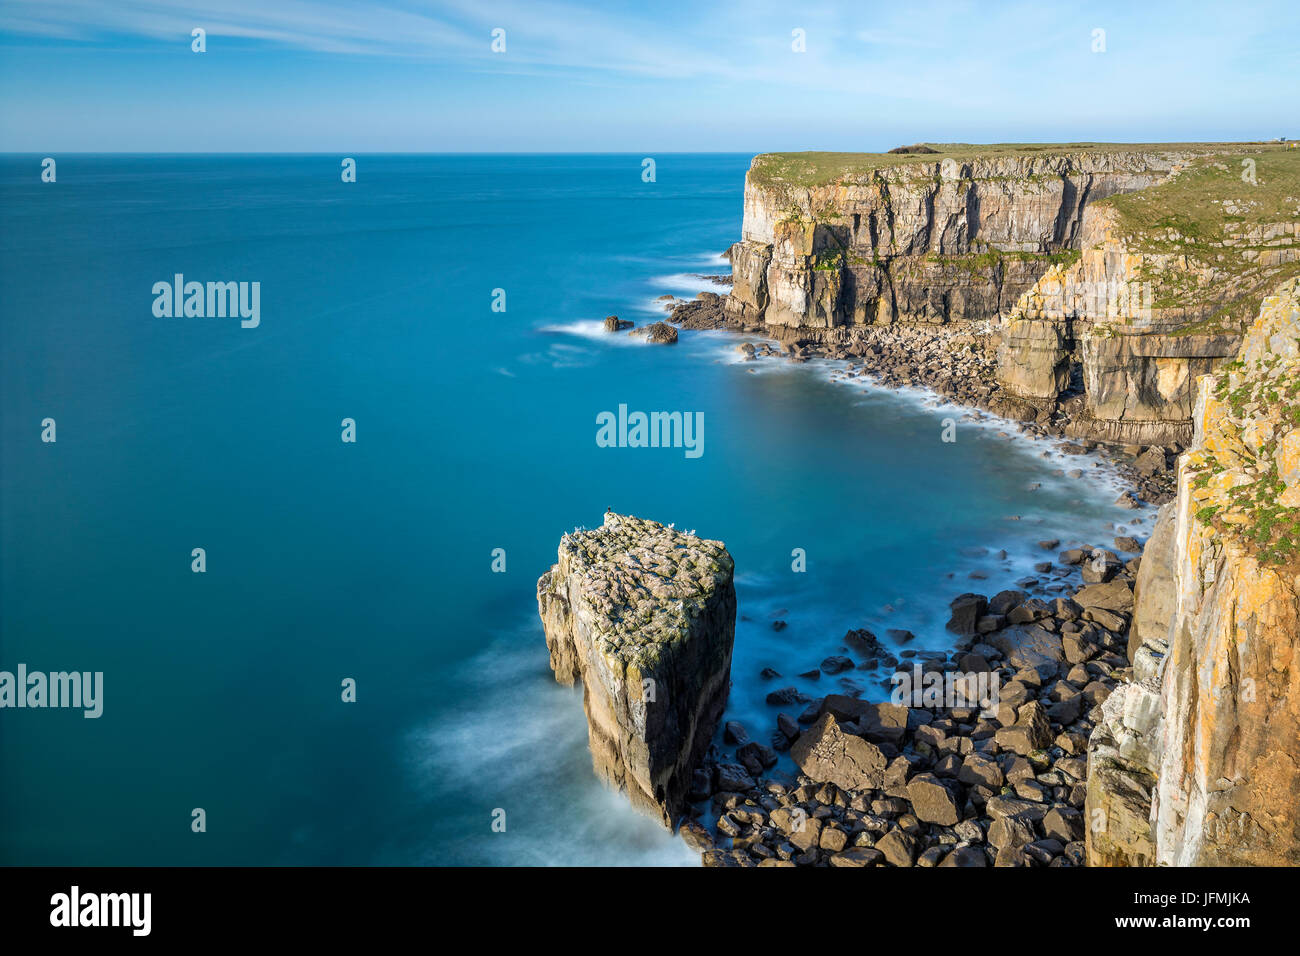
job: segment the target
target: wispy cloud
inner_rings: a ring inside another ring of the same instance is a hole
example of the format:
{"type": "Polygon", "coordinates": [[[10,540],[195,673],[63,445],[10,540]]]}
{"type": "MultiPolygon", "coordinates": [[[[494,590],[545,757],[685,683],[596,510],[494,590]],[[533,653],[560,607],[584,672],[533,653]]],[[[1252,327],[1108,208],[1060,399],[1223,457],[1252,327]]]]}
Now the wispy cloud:
{"type": "Polygon", "coordinates": [[[252,39],[318,52],[382,56],[434,56],[440,53],[466,53],[484,47],[481,37],[473,37],[444,19],[400,5],[343,3],[318,0],[225,0],[218,10],[206,4],[141,0],[116,0],[106,3],[95,0],[7,0],[0,8],[0,29],[15,33],[92,42],[106,38],[129,37],[184,41],[195,27],[202,27],[211,38],[225,36],[252,39]]]}
{"type": "Polygon", "coordinates": [[[591,148],[628,148],[628,142],[696,142],[718,148],[717,131],[771,143],[843,141],[851,149],[871,130],[921,137],[1061,135],[1105,139],[1168,120],[1185,126],[1184,139],[1281,123],[1296,97],[1298,67],[1288,53],[1300,26],[1298,8],[1281,0],[1244,0],[1229,7],[1207,0],[1146,4],[1107,0],[1046,5],[1028,0],[995,4],[965,0],[910,0],[906,3],[749,0],[622,2],[615,0],[455,0],[358,3],[341,0],[227,0],[215,7],[181,0],[2,0],[0,35],[9,62],[0,61],[0,135],[36,128],[130,129],[134,113],[203,100],[213,137],[232,142],[245,131],[216,130],[237,116],[281,142],[282,116],[316,126],[317,141],[334,141],[341,130],[366,131],[366,142],[384,142],[421,128],[473,149],[475,125],[485,146],[563,128],[591,148]],[[192,69],[163,66],[160,57],[189,47],[190,30],[207,30],[209,55],[192,69]],[[1107,53],[1090,53],[1092,29],[1107,30],[1107,53]],[[507,53],[490,50],[494,28],[506,30],[507,53]],[[58,62],[39,84],[29,67],[58,62]],[[794,30],[802,31],[803,50],[792,48],[794,30]],[[227,86],[245,89],[244,98],[228,95],[227,86]]]}

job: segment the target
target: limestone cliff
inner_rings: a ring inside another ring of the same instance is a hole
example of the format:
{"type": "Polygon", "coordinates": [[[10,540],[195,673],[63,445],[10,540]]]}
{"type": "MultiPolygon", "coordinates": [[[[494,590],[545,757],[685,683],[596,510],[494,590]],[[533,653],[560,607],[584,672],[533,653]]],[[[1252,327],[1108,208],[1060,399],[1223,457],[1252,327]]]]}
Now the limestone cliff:
{"type": "Polygon", "coordinates": [[[1232,356],[1265,291],[1300,270],[1300,155],[1269,144],[1191,144],[1128,146],[1076,144],[1072,146],[942,146],[932,155],[772,154],[755,157],[746,179],[742,240],[730,248],[734,285],[724,309],[735,325],[761,329],[784,342],[834,346],[859,355],[871,349],[866,327],[884,323],[1000,322],[994,411],[1016,417],[1058,420],[1067,434],[1117,443],[1183,445],[1190,439],[1195,380],[1232,356]]]}
{"type": "Polygon", "coordinates": [[[593,765],[598,775],[673,827],[684,806],[692,770],[707,749],[728,694],[736,607],[732,559],[722,542],[705,540],[655,522],[608,512],[601,528],[571,532],[561,539],[557,563],[538,580],[537,595],[552,667],[560,684],[582,680],[593,765]]]}
{"type": "Polygon", "coordinates": [[[735,281],[730,309],[743,316],[778,328],[827,329],[894,321],[934,322],[989,319],[1008,309],[1067,250],[1075,248],[1085,204],[1118,192],[1140,189],[1160,182],[1189,157],[1175,150],[1105,150],[1082,147],[1051,150],[1039,147],[949,149],[933,157],[826,154],[771,154],[756,157],[746,177],[742,239],[730,251],[735,281]]]}
{"type": "Polygon", "coordinates": [[[1079,232],[1080,258],[1070,266],[1050,268],[1014,306],[1004,321],[998,375],[1006,391],[1035,405],[1052,404],[1073,388],[1083,389],[1068,433],[1126,443],[1186,444],[1191,437],[1195,380],[1237,353],[1243,327],[1257,309],[1264,292],[1300,269],[1300,162],[1279,150],[1254,156],[1199,156],[1158,187],[1087,205],[1079,232]]]}
{"type": "Polygon", "coordinates": [[[1300,661],[1300,339],[1300,282],[1291,278],[1263,302],[1258,319],[1248,329],[1236,359],[1197,381],[1194,392],[1194,446],[1180,461],[1177,499],[1164,507],[1141,562],[1130,642],[1132,676],[1109,697],[1089,746],[1088,858],[1095,865],[1300,865],[1300,661]]]}

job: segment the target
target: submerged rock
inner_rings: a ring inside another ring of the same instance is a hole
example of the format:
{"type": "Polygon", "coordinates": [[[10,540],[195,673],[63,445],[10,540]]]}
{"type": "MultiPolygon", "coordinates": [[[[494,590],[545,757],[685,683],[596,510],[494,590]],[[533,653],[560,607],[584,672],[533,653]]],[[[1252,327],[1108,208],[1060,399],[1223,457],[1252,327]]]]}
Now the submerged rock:
{"type": "Polygon", "coordinates": [[[678,340],[678,331],[675,327],[664,322],[656,322],[650,325],[634,330],[628,334],[644,335],[648,343],[655,344],[675,344],[678,340]]]}
{"type": "Polygon", "coordinates": [[[728,694],[736,607],[733,560],[722,542],[706,540],[655,522],[607,512],[601,528],[571,532],[560,540],[557,563],[537,581],[538,601],[555,678],[564,685],[582,680],[594,770],[603,779],[628,795],[634,804],[656,813],[671,827],[685,806],[694,768],[707,749],[728,694]]]}

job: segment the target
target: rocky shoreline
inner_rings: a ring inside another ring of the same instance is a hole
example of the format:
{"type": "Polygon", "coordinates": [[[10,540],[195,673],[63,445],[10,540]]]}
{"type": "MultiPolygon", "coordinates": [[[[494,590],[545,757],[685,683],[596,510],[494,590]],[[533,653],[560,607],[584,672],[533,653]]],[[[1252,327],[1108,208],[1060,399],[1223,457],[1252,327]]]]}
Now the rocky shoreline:
{"type": "MultiPolygon", "coordinates": [[[[912,635],[890,632],[888,644],[864,627],[848,631],[837,654],[796,668],[799,675],[834,678],[837,691],[814,699],[787,685],[767,694],[775,725],[765,734],[728,721],[720,748],[713,745],[692,773],[679,833],[706,866],[811,865],[850,866],[1084,866],[1088,740],[1111,691],[1132,672],[1126,654],[1141,543],[1123,535],[1109,549],[1079,542],[1035,564],[1035,575],[991,596],[966,593],[951,601],[951,652],[919,652],[902,646],[912,635]],[[860,700],[868,684],[893,689],[889,674],[912,668],[947,681],[983,677],[998,689],[992,707],[906,706],[860,700]],[[801,773],[794,776],[775,770],[781,753],[789,753],[801,773]]],[[[867,327],[842,343],[772,345],[769,328],[743,328],[724,311],[723,297],[706,291],[693,301],[669,300],[671,325],[687,330],[717,330],[763,334],[763,340],[737,344],[747,359],[804,362],[817,358],[846,363],[836,378],[894,388],[923,387],[978,414],[1000,414],[995,342],[972,324],[867,327]]],[[[1173,488],[1172,448],[1116,448],[1109,459],[1132,484],[1129,502],[1167,500],[1173,488]]],[[[1064,438],[1068,418],[1040,417],[1017,424],[1026,436],[1064,438]]],[[[1087,454],[1103,447],[1087,441],[1065,444],[1067,453],[1087,454]]],[[[769,670],[761,678],[778,683],[782,675],[769,670]]],[[[1059,541],[1041,541],[1047,553],[1059,547],[1059,541]]]]}
{"type": "MultiPolygon", "coordinates": [[[[834,678],[840,691],[811,699],[792,687],[776,687],[767,696],[775,724],[768,734],[754,733],[733,720],[724,727],[725,748],[712,748],[692,777],[693,815],[680,825],[681,838],[700,852],[705,866],[1083,866],[1086,860],[1084,807],[1087,791],[1087,745],[1105,700],[1130,670],[1126,652],[1139,556],[1124,560],[1113,549],[1072,547],[1040,565],[1039,577],[991,596],[966,593],[953,600],[948,630],[955,635],[951,653],[894,649],[865,628],[848,631],[838,652],[804,673],[834,678]],[[982,699],[992,706],[921,706],[861,701],[862,679],[876,681],[888,691],[899,668],[939,676],[947,687],[956,679],[980,679],[996,691],[982,699]],[[781,752],[789,752],[801,772],[796,778],[774,770],[781,752]]],[[[762,677],[778,684],[782,675],[768,670],[762,677]]],[[[888,638],[905,643],[912,636],[903,631],[888,638]]]]}
{"type": "Polygon", "coordinates": [[[1075,438],[1072,426],[1082,409],[1081,401],[1064,401],[1054,410],[1037,409],[1008,394],[998,380],[998,340],[986,323],[956,321],[944,324],[864,326],[850,330],[827,330],[827,342],[806,341],[807,330],[782,343],[779,327],[748,325],[735,318],[736,313],[725,308],[725,296],[704,291],[693,300],[669,300],[665,304],[671,324],[690,331],[720,330],[763,336],[760,341],[743,342],[736,347],[748,359],[784,359],[797,363],[823,359],[847,363],[840,380],[861,379],[886,388],[923,388],[946,400],[979,412],[987,412],[1015,423],[1021,433],[1032,437],[1068,439],[1067,453],[1102,453],[1132,487],[1134,497],[1156,506],[1173,498],[1176,476],[1175,464],[1181,445],[1112,445],[1085,438],[1075,438]]]}
{"type": "Polygon", "coordinates": [[[1202,865],[1230,861],[1295,861],[1300,839],[1286,794],[1295,792],[1296,633],[1300,527],[1296,284],[1295,161],[1274,151],[1248,159],[1268,166],[1277,195],[1242,190],[1230,164],[1245,146],[1194,144],[1188,147],[1011,149],[1017,155],[953,156],[943,162],[898,164],[877,157],[757,156],[746,178],[743,238],[727,252],[734,279],[729,295],[704,291],[688,302],[661,296],[674,329],[734,331],[742,361],[832,361],[831,382],[927,391],[978,422],[995,417],[1026,436],[1056,439],[1064,454],[1105,456],[1128,485],[1117,506],[1163,505],[1155,531],[1145,544],[1124,533],[1110,549],[1076,541],[1007,591],[958,595],[951,603],[952,650],[915,652],[909,632],[849,629],[838,650],[798,676],[836,686],[818,698],[778,685],[766,695],[775,728],[760,733],[730,721],[691,777],[681,835],[707,865],[958,866],[1202,865]],[[941,696],[863,701],[873,683],[888,689],[909,675],[941,696]]]}

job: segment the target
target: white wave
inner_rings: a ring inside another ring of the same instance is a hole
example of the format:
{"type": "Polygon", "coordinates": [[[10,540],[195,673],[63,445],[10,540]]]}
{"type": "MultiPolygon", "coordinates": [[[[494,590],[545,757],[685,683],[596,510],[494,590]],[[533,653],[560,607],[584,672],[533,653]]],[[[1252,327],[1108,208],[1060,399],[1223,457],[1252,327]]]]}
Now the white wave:
{"type": "MultiPolygon", "coordinates": [[[[536,624],[499,638],[454,673],[456,709],[446,708],[407,736],[408,771],[432,813],[449,814],[445,803],[450,793],[475,820],[453,847],[458,862],[477,861],[497,865],[698,865],[699,856],[652,818],[634,809],[625,797],[604,787],[592,770],[580,692],[557,685],[547,670],[545,650],[536,624]],[[506,810],[506,833],[493,833],[488,824],[495,808],[506,810]]],[[[426,863],[446,863],[447,846],[416,849],[426,863]]]]}
{"type": "Polygon", "coordinates": [[[604,329],[603,320],[576,320],[565,323],[554,323],[539,327],[539,331],[544,333],[573,336],[612,345],[641,345],[646,344],[642,337],[627,334],[630,330],[623,330],[619,332],[610,332],[604,329]]]}

